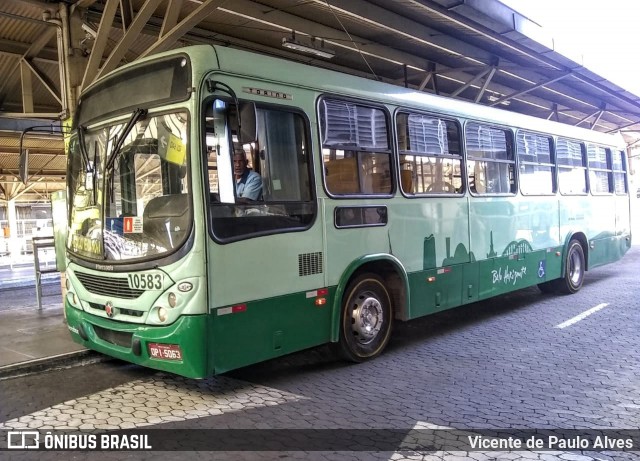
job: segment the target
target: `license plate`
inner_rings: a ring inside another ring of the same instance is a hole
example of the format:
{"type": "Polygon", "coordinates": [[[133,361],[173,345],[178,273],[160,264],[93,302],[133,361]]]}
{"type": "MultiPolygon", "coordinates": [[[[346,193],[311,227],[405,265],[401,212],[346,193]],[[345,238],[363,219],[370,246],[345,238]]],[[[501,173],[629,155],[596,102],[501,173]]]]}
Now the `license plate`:
{"type": "Polygon", "coordinates": [[[182,360],[182,355],[180,347],[178,345],[172,344],[148,343],[149,356],[152,358],[168,360],[182,360]]]}

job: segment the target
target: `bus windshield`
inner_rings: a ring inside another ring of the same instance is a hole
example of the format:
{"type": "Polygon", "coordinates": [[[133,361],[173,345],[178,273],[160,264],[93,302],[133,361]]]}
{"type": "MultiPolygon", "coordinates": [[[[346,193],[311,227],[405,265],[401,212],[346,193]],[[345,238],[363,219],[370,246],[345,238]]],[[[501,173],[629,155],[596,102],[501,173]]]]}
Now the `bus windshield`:
{"type": "Polygon", "coordinates": [[[68,159],[69,232],[67,246],[72,253],[91,260],[108,261],[139,259],[162,256],[174,251],[186,240],[192,222],[188,200],[190,190],[187,157],[187,112],[180,111],[160,115],[146,116],[140,114],[122,122],[87,130],[81,127],[70,141],[68,159]]]}

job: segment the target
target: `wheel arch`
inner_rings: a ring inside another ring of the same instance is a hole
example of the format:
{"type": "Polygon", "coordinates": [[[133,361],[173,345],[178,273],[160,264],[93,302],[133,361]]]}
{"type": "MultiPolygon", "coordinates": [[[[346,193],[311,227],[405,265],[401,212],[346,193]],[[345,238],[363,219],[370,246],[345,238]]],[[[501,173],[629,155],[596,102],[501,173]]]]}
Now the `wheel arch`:
{"type": "MultiPolygon", "coordinates": [[[[581,231],[572,231],[567,234],[563,247],[563,261],[566,257],[569,245],[572,240],[576,240],[580,243],[582,247],[585,260],[585,271],[589,270],[589,245],[588,240],[585,233],[581,231]]],[[[563,263],[561,276],[565,276],[565,267],[563,263]]]]}
{"type": "Polygon", "coordinates": [[[409,318],[409,287],[407,273],[401,262],[393,255],[381,253],[363,256],[351,262],[343,272],[337,286],[333,302],[331,324],[331,341],[335,342],[339,340],[341,310],[343,298],[347,287],[353,278],[362,273],[369,272],[382,277],[391,298],[393,317],[397,319],[405,320],[409,318]]]}

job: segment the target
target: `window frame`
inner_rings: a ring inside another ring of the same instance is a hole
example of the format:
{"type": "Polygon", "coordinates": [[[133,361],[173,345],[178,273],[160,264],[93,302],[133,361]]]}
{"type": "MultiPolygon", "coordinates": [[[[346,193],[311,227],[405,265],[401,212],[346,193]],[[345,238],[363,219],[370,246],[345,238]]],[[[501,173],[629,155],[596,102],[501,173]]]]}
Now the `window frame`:
{"type": "Polygon", "coordinates": [[[361,199],[365,198],[386,199],[393,197],[397,191],[396,170],[394,158],[394,148],[393,144],[394,138],[393,128],[391,114],[387,106],[382,103],[367,101],[362,100],[329,93],[325,93],[318,97],[316,103],[317,130],[318,150],[318,161],[320,162],[322,185],[327,196],[333,199],[352,199],[356,198],[361,199]],[[391,185],[391,190],[387,193],[339,193],[331,192],[327,184],[327,177],[323,151],[325,148],[322,138],[323,120],[321,108],[322,104],[326,100],[330,100],[344,102],[371,109],[381,110],[385,117],[387,149],[363,148],[359,146],[334,146],[326,147],[328,149],[348,151],[346,150],[356,151],[356,164],[360,165],[359,158],[361,153],[382,154],[388,154],[389,158],[389,174],[391,185]]]}
{"type": "Polygon", "coordinates": [[[464,132],[462,124],[459,119],[441,114],[423,111],[405,107],[398,107],[394,113],[393,122],[393,129],[396,137],[395,144],[397,178],[398,189],[403,196],[410,199],[424,197],[460,197],[464,196],[469,188],[467,187],[466,172],[467,171],[465,158],[464,137],[464,132]],[[416,153],[412,151],[401,151],[399,144],[398,117],[403,114],[407,114],[407,118],[412,115],[417,115],[424,116],[443,121],[453,123],[457,129],[458,140],[459,144],[459,154],[443,154],[439,155],[416,153]],[[400,159],[402,155],[410,155],[417,157],[456,159],[460,160],[461,188],[460,192],[422,192],[412,193],[404,190],[401,179],[402,167],[400,159]]]}
{"type": "Polygon", "coordinates": [[[589,190],[590,194],[596,196],[613,195],[614,191],[612,164],[612,152],[611,148],[594,143],[586,143],[587,163],[589,190]],[[607,168],[595,167],[591,167],[591,160],[589,157],[589,145],[597,149],[604,149],[605,155],[605,160],[607,168]],[[592,179],[591,172],[598,173],[607,173],[608,191],[604,192],[594,190],[592,186],[592,179]]]}
{"type": "Polygon", "coordinates": [[[558,191],[562,196],[584,196],[588,195],[590,189],[589,184],[588,163],[586,142],[581,140],[566,137],[558,136],[556,139],[555,149],[556,153],[557,177],[558,191]],[[562,191],[561,171],[562,169],[569,170],[579,169],[583,171],[585,178],[585,192],[575,193],[567,193],[562,191]],[[570,165],[561,164],[559,161],[558,148],[560,141],[565,141],[575,143],[581,147],[582,161],[583,167],[577,167],[570,165]]]}
{"type": "Polygon", "coordinates": [[[474,119],[467,119],[464,124],[463,139],[463,143],[467,187],[471,195],[477,197],[494,196],[511,197],[517,195],[519,188],[518,171],[516,157],[516,153],[514,131],[515,127],[503,126],[474,119]],[[481,162],[487,162],[497,164],[512,165],[513,171],[513,184],[511,192],[489,192],[479,193],[470,186],[469,173],[470,169],[469,164],[470,161],[481,162]],[[477,157],[469,155],[467,136],[468,129],[471,124],[481,125],[486,128],[495,129],[505,132],[506,136],[507,154],[511,153],[511,160],[489,159],[482,157],[477,157]]]}
{"type": "MultiPolygon", "coordinates": [[[[287,204],[310,204],[312,215],[309,223],[303,226],[275,228],[240,234],[229,237],[220,237],[214,231],[213,221],[215,218],[212,211],[214,206],[225,206],[225,204],[214,205],[208,197],[209,193],[209,178],[207,144],[206,138],[207,134],[205,111],[208,104],[212,104],[214,100],[220,100],[228,104],[235,104],[234,99],[226,95],[210,95],[201,101],[199,114],[201,131],[200,141],[202,177],[204,182],[203,188],[206,206],[207,226],[207,231],[210,237],[218,244],[227,244],[264,236],[296,232],[304,232],[313,227],[318,218],[318,206],[313,156],[312,133],[311,120],[301,107],[246,99],[240,99],[239,102],[253,102],[257,109],[283,111],[300,116],[303,122],[305,143],[308,149],[308,157],[307,168],[309,176],[310,201],[260,201],[258,205],[272,204],[277,205],[282,203],[287,204]]],[[[229,143],[233,141],[228,138],[229,143]]],[[[232,144],[229,149],[233,148],[232,144]]]]}
{"type": "Polygon", "coordinates": [[[538,132],[519,128],[516,129],[514,146],[518,172],[517,179],[517,187],[521,195],[526,196],[542,196],[549,197],[557,195],[559,188],[557,172],[558,168],[556,156],[556,140],[551,134],[538,132]],[[545,166],[551,168],[551,178],[552,182],[551,187],[552,192],[548,193],[535,193],[525,192],[522,187],[522,182],[521,178],[522,174],[520,170],[521,165],[545,166]],[[527,135],[525,134],[533,135],[549,139],[550,163],[538,162],[534,162],[522,160],[518,146],[518,137],[521,133],[527,135]]]}
{"type": "Polygon", "coordinates": [[[621,149],[613,149],[612,152],[611,164],[613,180],[613,191],[614,195],[625,196],[629,194],[628,179],[628,173],[627,156],[625,151],[621,149]],[[622,193],[617,192],[616,181],[616,174],[622,174],[623,180],[624,192],[622,193]],[[622,170],[615,170],[615,164],[613,161],[613,156],[617,154],[621,157],[621,164],[622,170]]]}

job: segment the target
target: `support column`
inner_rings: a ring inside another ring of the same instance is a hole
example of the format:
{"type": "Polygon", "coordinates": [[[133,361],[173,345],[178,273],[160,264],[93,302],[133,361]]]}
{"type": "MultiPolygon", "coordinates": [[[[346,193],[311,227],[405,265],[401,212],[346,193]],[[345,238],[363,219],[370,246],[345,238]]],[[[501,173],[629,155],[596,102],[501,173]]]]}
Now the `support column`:
{"type": "Polygon", "coordinates": [[[9,250],[11,267],[13,268],[14,263],[18,262],[21,250],[21,246],[18,237],[18,232],[16,208],[16,201],[12,199],[7,201],[7,215],[9,227],[9,250]]]}

